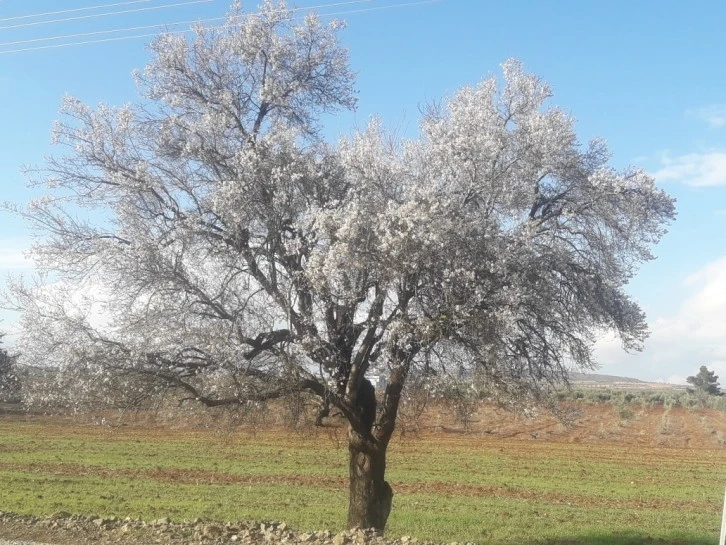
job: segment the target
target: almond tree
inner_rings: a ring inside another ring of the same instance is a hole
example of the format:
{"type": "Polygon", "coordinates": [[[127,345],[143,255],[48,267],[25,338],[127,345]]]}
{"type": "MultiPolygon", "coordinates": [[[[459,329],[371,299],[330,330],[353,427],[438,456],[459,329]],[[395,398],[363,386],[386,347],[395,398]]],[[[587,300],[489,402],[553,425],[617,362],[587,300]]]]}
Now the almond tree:
{"type": "Polygon", "coordinates": [[[34,255],[51,282],[12,288],[24,314],[24,358],[58,368],[76,396],[103,389],[162,387],[208,407],[248,404],[307,390],[338,409],[349,421],[350,487],[348,525],[384,529],[391,507],[392,489],[384,479],[387,447],[393,434],[402,388],[413,366],[425,365],[466,377],[475,374],[502,400],[529,400],[565,378],[570,368],[592,368],[592,342],[602,331],[613,330],[627,349],[637,349],[647,332],[643,313],[622,289],[675,214],[673,202],[644,171],[611,169],[604,143],[578,144],[570,115],[546,105],[551,89],[512,60],[504,64],[503,83],[494,78],[464,89],[423,115],[418,139],[397,142],[376,123],[337,144],[325,144],[319,129],[320,114],[354,106],[355,94],[346,51],[338,44],[338,24],[324,25],[313,15],[297,22],[285,7],[266,1],[258,14],[246,15],[234,8],[224,28],[197,30],[194,39],[165,34],[152,44],[153,60],[138,77],[142,102],[117,108],[89,106],[67,98],[55,139],[69,151],[31,175],[46,194],[23,212],[40,232],[34,255]],[[374,367],[387,373],[388,383],[379,403],[365,373],[374,367]]]}

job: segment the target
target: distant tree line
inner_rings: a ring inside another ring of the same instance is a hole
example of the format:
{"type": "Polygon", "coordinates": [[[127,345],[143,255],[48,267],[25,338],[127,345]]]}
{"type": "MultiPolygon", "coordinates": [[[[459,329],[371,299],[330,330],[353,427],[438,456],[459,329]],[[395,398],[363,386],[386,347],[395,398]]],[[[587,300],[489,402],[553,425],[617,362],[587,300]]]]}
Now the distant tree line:
{"type": "MultiPolygon", "coordinates": [[[[11,354],[4,348],[0,347],[0,402],[20,402],[20,381],[17,374],[16,363],[16,356],[11,354]]],[[[0,339],[3,337],[0,334],[0,339]]]]}

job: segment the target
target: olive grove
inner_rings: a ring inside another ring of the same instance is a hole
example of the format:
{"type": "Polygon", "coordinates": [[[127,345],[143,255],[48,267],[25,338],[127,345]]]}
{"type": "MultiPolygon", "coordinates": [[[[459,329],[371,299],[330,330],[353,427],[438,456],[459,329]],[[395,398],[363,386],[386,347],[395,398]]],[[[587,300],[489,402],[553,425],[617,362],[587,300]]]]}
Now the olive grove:
{"type": "Polygon", "coordinates": [[[474,377],[501,402],[529,402],[565,379],[570,369],[593,368],[592,343],[605,330],[618,334],[625,349],[638,349],[647,332],[644,314],[623,289],[674,216],[674,202],[642,170],[615,171],[603,141],[579,144],[569,114],[547,104],[551,89],[512,59],[503,65],[503,76],[463,88],[438,106],[424,109],[417,139],[396,140],[374,119],[366,129],[336,143],[324,141],[320,115],[355,107],[354,74],[338,37],[339,23],[324,24],[314,15],[298,21],[284,5],[267,1],[252,15],[233,7],[226,25],[213,29],[197,28],[194,36],[162,35],[151,45],[152,61],[137,75],[141,99],[136,105],[92,107],[68,97],[54,138],[66,151],[30,173],[31,182],[46,195],[19,210],[38,232],[33,252],[45,281],[10,286],[15,303],[22,311],[23,339],[19,347],[26,362],[55,368],[73,396],[97,395],[108,387],[132,396],[162,388],[186,402],[215,407],[262,401],[308,391],[341,412],[349,423],[350,491],[348,526],[385,528],[393,493],[385,478],[387,446],[393,434],[403,386],[414,367],[474,377]],[[379,400],[365,374],[374,369],[389,379],[379,400]]]}

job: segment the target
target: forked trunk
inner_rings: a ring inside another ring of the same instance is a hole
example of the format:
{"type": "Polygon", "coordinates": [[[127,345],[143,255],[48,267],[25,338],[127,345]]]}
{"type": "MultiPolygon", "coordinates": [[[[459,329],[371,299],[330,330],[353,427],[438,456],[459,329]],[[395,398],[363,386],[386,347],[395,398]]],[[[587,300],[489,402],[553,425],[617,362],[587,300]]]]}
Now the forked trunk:
{"type": "Polygon", "coordinates": [[[384,530],[391,508],[393,493],[391,487],[385,480],[386,453],[385,447],[361,448],[359,443],[355,441],[350,441],[349,446],[349,484],[350,488],[348,518],[347,524],[348,528],[358,527],[363,528],[373,528],[380,531],[384,530]]]}
{"type": "Polygon", "coordinates": [[[392,505],[393,492],[390,486],[385,480],[386,458],[387,448],[395,427],[395,422],[401,391],[408,369],[407,365],[393,369],[389,383],[386,388],[382,410],[377,421],[377,401],[374,387],[369,380],[363,379],[354,398],[355,405],[360,408],[358,417],[349,421],[349,494],[348,527],[371,528],[382,532],[385,528],[392,505]]]}

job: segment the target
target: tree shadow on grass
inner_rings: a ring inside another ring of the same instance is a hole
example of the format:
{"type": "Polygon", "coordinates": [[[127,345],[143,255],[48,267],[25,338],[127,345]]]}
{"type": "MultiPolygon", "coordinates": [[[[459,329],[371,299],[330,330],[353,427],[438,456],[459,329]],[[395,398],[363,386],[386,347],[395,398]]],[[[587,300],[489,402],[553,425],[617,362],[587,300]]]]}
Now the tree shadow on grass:
{"type": "MultiPolygon", "coordinates": [[[[605,531],[601,533],[593,533],[576,536],[564,536],[560,538],[554,538],[528,543],[518,541],[517,545],[715,545],[718,541],[718,537],[690,536],[687,535],[667,538],[655,537],[628,532],[616,533],[605,531]]],[[[511,545],[515,545],[513,541],[511,545]]]]}

